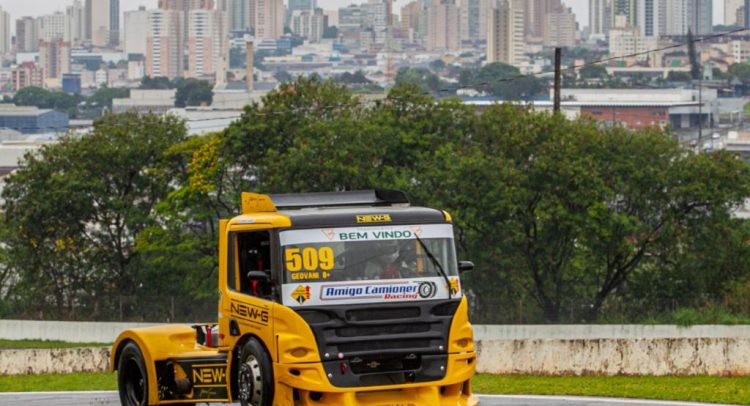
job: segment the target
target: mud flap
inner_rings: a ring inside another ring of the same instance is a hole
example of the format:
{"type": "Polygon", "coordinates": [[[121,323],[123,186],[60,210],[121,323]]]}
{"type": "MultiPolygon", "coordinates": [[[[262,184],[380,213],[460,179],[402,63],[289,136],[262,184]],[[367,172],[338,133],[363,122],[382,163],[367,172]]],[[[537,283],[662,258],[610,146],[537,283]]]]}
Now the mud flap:
{"type": "Polygon", "coordinates": [[[229,398],[229,389],[228,385],[230,374],[226,354],[218,357],[202,358],[180,358],[157,362],[156,368],[158,376],[158,393],[160,402],[179,401],[183,403],[228,402],[229,398]]]}

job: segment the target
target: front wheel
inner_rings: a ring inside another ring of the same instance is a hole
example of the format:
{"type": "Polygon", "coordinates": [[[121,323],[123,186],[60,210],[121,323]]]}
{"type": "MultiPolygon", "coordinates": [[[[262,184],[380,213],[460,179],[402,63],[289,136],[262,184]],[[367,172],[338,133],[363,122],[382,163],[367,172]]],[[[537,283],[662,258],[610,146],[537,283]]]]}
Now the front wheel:
{"type": "Polygon", "coordinates": [[[123,406],[144,406],[148,404],[148,382],[146,368],[143,356],[138,346],[134,343],[130,342],[123,348],[119,359],[118,368],[118,383],[120,400],[123,406]]]}
{"type": "Polygon", "coordinates": [[[271,406],[274,395],[274,382],[272,365],[270,357],[260,342],[254,338],[250,338],[243,346],[241,350],[239,359],[238,382],[238,397],[242,406],[271,406]]]}

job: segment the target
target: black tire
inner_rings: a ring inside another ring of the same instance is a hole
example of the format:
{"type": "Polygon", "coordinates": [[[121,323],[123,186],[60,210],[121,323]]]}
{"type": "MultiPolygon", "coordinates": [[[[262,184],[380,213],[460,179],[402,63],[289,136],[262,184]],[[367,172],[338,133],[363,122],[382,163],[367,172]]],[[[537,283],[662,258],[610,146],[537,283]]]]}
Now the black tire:
{"type": "Polygon", "coordinates": [[[270,356],[260,342],[254,338],[250,338],[243,346],[240,352],[237,379],[238,397],[242,406],[271,406],[273,401],[274,393],[274,379],[273,368],[270,356]]]}
{"type": "Polygon", "coordinates": [[[148,405],[148,386],[147,371],[141,350],[135,343],[130,342],[122,349],[118,364],[118,384],[120,400],[123,406],[144,406],[148,405]]]}

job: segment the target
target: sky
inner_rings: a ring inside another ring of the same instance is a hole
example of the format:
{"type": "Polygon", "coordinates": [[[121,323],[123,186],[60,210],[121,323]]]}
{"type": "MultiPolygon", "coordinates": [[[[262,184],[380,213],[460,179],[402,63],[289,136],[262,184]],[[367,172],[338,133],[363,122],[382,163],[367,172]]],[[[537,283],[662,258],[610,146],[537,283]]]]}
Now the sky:
{"type": "MultiPolygon", "coordinates": [[[[35,16],[52,13],[55,11],[64,11],[65,7],[73,2],[72,0],[0,0],[0,6],[11,14],[12,26],[17,18],[28,15],[35,16]]],[[[588,0],[563,0],[563,2],[572,8],[581,27],[588,26],[588,0]]],[[[120,0],[121,11],[135,10],[140,5],[144,5],[150,8],[155,8],[158,0],[120,0]]],[[[319,7],[326,9],[334,9],[345,6],[352,3],[358,3],[363,2],[356,0],[318,0],[319,7]]],[[[723,23],[723,0],[714,0],[714,24],[723,23]]],[[[394,0],[394,10],[399,11],[401,7],[412,0],[394,0]]]]}

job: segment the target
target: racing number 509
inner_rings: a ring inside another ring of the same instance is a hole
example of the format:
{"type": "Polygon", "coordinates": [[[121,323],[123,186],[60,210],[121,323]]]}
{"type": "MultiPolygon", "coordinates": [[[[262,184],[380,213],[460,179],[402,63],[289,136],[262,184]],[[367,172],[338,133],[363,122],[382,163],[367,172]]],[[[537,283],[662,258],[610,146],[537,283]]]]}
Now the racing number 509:
{"type": "Polygon", "coordinates": [[[334,265],[334,253],[331,247],[322,247],[318,249],[312,247],[308,247],[301,250],[298,248],[285,248],[285,259],[287,271],[296,272],[301,270],[310,271],[322,270],[329,271],[333,269],[334,265]]]}

